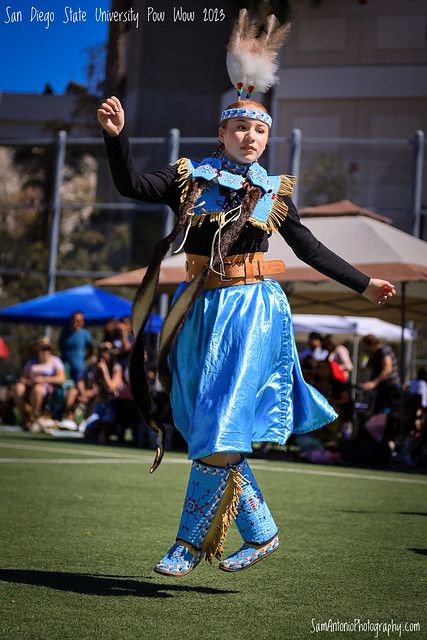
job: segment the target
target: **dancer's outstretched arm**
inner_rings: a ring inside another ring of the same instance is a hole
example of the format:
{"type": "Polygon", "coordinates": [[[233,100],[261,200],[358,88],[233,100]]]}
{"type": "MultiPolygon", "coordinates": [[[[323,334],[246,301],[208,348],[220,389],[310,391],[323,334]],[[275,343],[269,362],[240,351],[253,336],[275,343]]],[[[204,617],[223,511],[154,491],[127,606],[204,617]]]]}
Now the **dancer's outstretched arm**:
{"type": "Polygon", "coordinates": [[[325,246],[318,240],[306,226],[302,224],[296,208],[290,197],[284,196],[284,200],[288,208],[288,215],[279,227],[279,232],[297,256],[303,261],[325,275],[361,294],[376,304],[383,304],[397,292],[394,285],[387,281],[377,278],[371,278],[357,269],[325,246]]]}
{"type": "Polygon", "coordinates": [[[113,96],[104,101],[97,112],[98,121],[102,125],[108,160],[114,184],[121,195],[146,202],[167,204],[177,213],[179,209],[179,195],[176,180],[177,171],[175,166],[169,166],[158,171],[150,172],[141,172],[137,170],[133,159],[129,142],[125,129],[125,112],[118,98],[113,96]]]}

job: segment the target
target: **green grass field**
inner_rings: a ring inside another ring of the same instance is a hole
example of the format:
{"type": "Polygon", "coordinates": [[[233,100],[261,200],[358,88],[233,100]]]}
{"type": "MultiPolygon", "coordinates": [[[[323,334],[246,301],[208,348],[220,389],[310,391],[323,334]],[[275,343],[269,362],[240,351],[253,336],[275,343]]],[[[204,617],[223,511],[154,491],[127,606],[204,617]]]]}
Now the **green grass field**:
{"type": "MultiPolygon", "coordinates": [[[[155,475],[148,475],[151,453],[127,448],[91,446],[76,442],[64,442],[42,435],[0,432],[0,526],[1,546],[0,579],[0,639],[141,639],[174,638],[242,640],[313,638],[416,638],[427,637],[426,602],[426,476],[411,474],[313,466],[255,460],[252,465],[281,531],[281,547],[275,555],[246,571],[230,575],[203,561],[191,575],[176,579],[159,576],[151,568],[174,541],[189,469],[184,456],[168,453],[155,475]],[[362,623],[402,624],[401,632],[349,631],[315,632],[319,625],[330,620],[344,624],[359,619],[362,623]],[[421,629],[405,630],[404,623],[418,623],[421,629]]],[[[241,545],[234,526],[226,542],[227,554],[241,545]]]]}

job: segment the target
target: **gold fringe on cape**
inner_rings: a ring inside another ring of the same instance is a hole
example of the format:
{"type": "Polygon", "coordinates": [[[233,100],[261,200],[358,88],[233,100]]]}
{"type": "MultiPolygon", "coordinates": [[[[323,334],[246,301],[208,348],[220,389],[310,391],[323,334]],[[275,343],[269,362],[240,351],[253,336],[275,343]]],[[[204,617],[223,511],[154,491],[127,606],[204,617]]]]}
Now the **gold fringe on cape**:
{"type": "MultiPolygon", "coordinates": [[[[266,221],[263,222],[251,217],[248,220],[252,225],[262,229],[268,233],[273,233],[277,232],[280,225],[286,218],[288,210],[287,206],[279,196],[292,195],[293,188],[296,182],[296,176],[281,175],[280,180],[279,187],[270,212],[266,221]]],[[[178,178],[178,187],[180,191],[180,202],[183,202],[187,194],[190,183],[189,159],[182,157],[174,163],[177,168],[178,178]]],[[[215,222],[224,221],[224,211],[214,211],[212,212],[197,214],[193,214],[192,219],[191,226],[201,226],[207,216],[211,222],[215,222]]]]}
{"type": "Polygon", "coordinates": [[[228,529],[237,515],[238,511],[238,504],[243,491],[243,485],[247,482],[240,472],[231,468],[229,474],[224,492],[212,522],[207,532],[201,547],[202,551],[205,552],[205,559],[211,563],[213,557],[220,559],[223,552],[223,545],[228,529]]]}
{"type": "Polygon", "coordinates": [[[280,225],[285,219],[287,215],[288,208],[284,201],[279,196],[292,195],[293,188],[296,182],[296,177],[293,176],[281,175],[280,180],[279,187],[270,212],[266,221],[267,222],[261,222],[251,217],[248,221],[255,226],[261,228],[268,233],[273,233],[277,232],[280,225]]]}
{"type": "Polygon", "coordinates": [[[177,185],[180,192],[180,203],[183,203],[187,195],[188,191],[190,187],[190,180],[189,161],[186,157],[182,157],[175,162],[173,166],[177,166],[177,172],[178,176],[177,185]]]}

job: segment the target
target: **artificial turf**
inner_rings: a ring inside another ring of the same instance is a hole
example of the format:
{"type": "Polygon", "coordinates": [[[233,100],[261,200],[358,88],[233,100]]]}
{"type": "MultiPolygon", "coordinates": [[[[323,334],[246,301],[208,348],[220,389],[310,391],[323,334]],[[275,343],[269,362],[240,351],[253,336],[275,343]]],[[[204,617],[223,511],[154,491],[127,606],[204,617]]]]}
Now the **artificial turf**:
{"type": "MultiPolygon", "coordinates": [[[[281,548],[270,558],[241,573],[227,574],[203,561],[189,576],[177,579],[156,575],[151,568],[174,541],[189,469],[184,456],[169,454],[153,476],[148,473],[152,452],[122,448],[93,446],[24,433],[0,433],[0,639],[141,639],[174,638],[242,640],[318,638],[426,637],[426,511],[427,478],[423,475],[325,467],[255,460],[252,466],[281,531],[281,548]],[[357,619],[365,623],[402,623],[401,634],[371,631],[317,631],[319,623],[350,623],[357,619]],[[404,631],[404,622],[420,624],[420,630],[404,631]]],[[[226,542],[226,554],[241,546],[234,526],[226,542]]]]}

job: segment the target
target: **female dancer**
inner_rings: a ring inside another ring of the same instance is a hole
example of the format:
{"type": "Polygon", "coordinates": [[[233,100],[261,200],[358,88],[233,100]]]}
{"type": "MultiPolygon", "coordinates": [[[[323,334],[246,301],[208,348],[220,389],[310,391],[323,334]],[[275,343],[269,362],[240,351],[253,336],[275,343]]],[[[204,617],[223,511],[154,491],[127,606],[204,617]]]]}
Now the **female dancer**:
{"type": "MultiPolygon", "coordinates": [[[[251,451],[252,441],[285,443],[292,432],[301,433],[316,429],[336,419],[336,413],[323,396],[303,380],[295,344],[288,301],[278,282],[263,276],[285,271],[282,261],[264,261],[269,235],[277,230],[301,260],[380,305],[396,292],[392,283],[363,274],[321,244],[301,222],[291,198],[293,179],[287,176],[271,176],[257,163],[268,141],[272,119],[263,105],[250,99],[253,89],[266,90],[240,72],[243,80],[236,83],[239,99],[245,85],[247,98],[230,105],[220,116],[219,146],[212,156],[199,162],[185,158],[160,171],[140,174],[135,168],[124,129],[125,115],[118,97],[107,97],[98,111],[113,179],[121,195],[145,201],[168,204],[179,218],[171,234],[157,246],[134,305],[134,324],[138,335],[133,354],[133,396],[148,424],[161,431],[151,416],[143,376],[140,339],[156,289],[161,259],[179,232],[185,230],[186,280],[179,286],[162,333],[159,361],[159,376],[170,393],[175,424],[187,440],[192,467],[176,542],[155,567],[156,572],[179,577],[190,572],[202,559],[220,558],[227,529],[234,518],[244,543],[241,548],[218,565],[224,571],[241,571],[278,549],[278,530],[244,454],[251,451]]],[[[242,14],[236,29],[248,29],[242,14]]],[[[266,33],[276,32],[267,19],[266,33]]],[[[265,64],[259,76],[265,79],[265,64]]],[[[160,462],[161,447],[154,468],[160,462]]]]}

